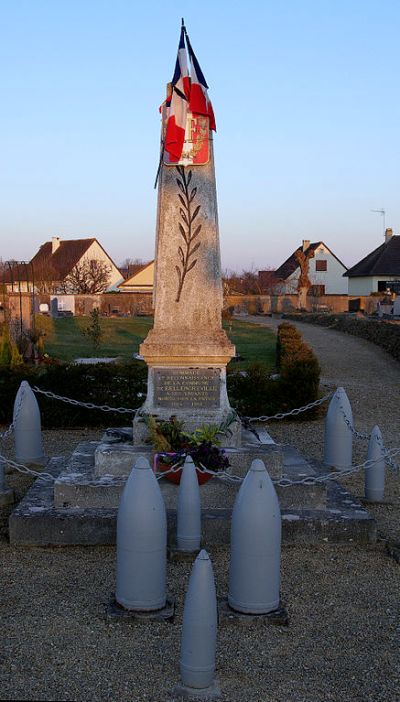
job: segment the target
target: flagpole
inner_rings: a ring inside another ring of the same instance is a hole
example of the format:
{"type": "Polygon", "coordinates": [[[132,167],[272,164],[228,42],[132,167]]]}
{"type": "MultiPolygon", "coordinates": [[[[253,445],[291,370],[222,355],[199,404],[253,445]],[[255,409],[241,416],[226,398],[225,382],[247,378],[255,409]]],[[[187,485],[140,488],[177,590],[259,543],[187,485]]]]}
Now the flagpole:
{"type": "Polygon", "coordinates": [[[164,153],[165,137],[164,137],[161,143],[161,146],[160,157],[157,171],[154,185],[154,189],[156,189],[160,173],[161,170],[163,157],[164,153]]]}
{"type": "MultiPolygon", "coordinates": [[[[160,157],[158,167],[154,184],[154,189],[156,189],[162,165],[164,153],[165,143],[165,135],[161,143],[160,157]]],[[[183,30],[184,33],[188,40],[189,40],[188,34],[186,28],[184,20],[184,18],[181,18],[181,31],[183,30]]],[[[174,84],[172,84],[172,93],[175,88],[174,84]]],[[[182,95],[182,98],[183,96],[186,100],[186,97],[182,95]]]]}

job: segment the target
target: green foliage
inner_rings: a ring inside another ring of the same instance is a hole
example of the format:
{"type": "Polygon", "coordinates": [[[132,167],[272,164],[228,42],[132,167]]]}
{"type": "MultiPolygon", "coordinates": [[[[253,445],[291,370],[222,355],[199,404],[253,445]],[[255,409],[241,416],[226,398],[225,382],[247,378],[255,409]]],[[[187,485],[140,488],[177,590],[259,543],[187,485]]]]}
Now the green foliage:
{"type": "Polygon", "coordinates": [[[24,361],[22,356],[18,349],[17,345],[14,343],[12,343],[12,350],[10,364],[10,368],[13,369],[17,368],[23,365],[24,361]]]}
{"type": "Polygon", "coordinates": [[[12,345],[8,326],[6,323],[3,328],[2,338],[0,344],[0,368],[9,368],[11,363],[12,355],[12,345]]]}
{"type": "Polygon", "coordinates": [[[90,340],[92,344],[93,351],[97,351],[100,345],[102,339],[104,335],[104,331],[102,329],[99,317],[99,310],[95,308],[90,313],[90,317],[91,321],[84,331],[84,333],[90,340]]]}
{"type": "Polygon", "coordinates": [[[229,462],[225,456],[223,451],[219,449],[220,442],[216,435],[226,432],[226,428],[213,424],[204,424],[192,433],[184,432],[184,422],[178,420],[176,416],[172,415],[169,420],[159,420],[151,415],[142,415],[142,419],[148,427],[150,436],[148,441],[158,453],[167,454],[172,452],[172,456],[163,456],[163,463],[169,466],[178,462],[183,463],[185,456],[190,454],[196,465],[200,465],[213,470],[221,470],[229,466],[229,462]]]}
{"type": "MultiPolygon", "coordinates": [[[[270,415],[302,406],[318,399],[320,369],[318,361],[312,350],[302,339],[298,331],[292,325],[284,324],[278,328],[277,348],[280,366],[280,376],[276,379],[272,379],[265,368],[260,364],[252,364],[246,372],[228,374],[228,392],[233,405],[241,415],[250,416],[270,415]]],[[[311,413],[307,413],[308,419],[311,413]]]]}
{"type": "Polygon", "coordinates": [[[383,320],[381,321],[360,317],[351,316],[347,314],[323,314],[310,313],[306,314],[297,314],[290,317],[302,322],[307,322],[341,331],[367,340],[379,346],[389,353],[396,360],[400,361],[400,325],[383,320]]]}
{"type": "MultiPolygon", "coordinates": [[[[63,364],[30,367],[22,366],[14,370],[0,369],[0,395],[2,399],[0,406],[0,422],[7,424],[11,422],[13,405],[16,393],[22,380],[27,380],[32,387],[36,385],[45,390],[50,390],[56,394],[81,401],[116,407],[137,408],[142,404],[146,392],[147,370],[144,364],[134,361],[124,364],[97,364],[93,365],[63,364]]],[[[49,428],[83,426],[118,426],[131,424],[133,415],[115,413],[77,407],[55,400],[49,399],[42,395],[36,395],[40,406],[43,428],[49,428]]]]}
{"type": "Polygon", "coordinates": [[[8,324],[4,324],[0,347],[0,368],[5,369],[9,368],[14,369],[23,364],[23,358],[15,342],[11,337],[8,324]]]}

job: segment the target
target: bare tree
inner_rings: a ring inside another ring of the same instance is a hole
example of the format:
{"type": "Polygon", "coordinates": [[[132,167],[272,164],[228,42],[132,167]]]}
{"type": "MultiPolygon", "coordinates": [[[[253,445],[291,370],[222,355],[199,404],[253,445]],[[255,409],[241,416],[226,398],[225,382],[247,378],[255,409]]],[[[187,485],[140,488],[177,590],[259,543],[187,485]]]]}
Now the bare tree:
{"type": "Polygon", "coordinates": [[[309,249],[305,252],[301,249],[295,252],[295,256],[300,268],[300,273],[297,286],[298,296],[298,305],[300,309],[306,308],[306,296],[312,284],[309,275],[309,260],[314,257],[315,253],[313,249],[309,249]]]}
{"type": "Polygon", "coordinates": [[[85,258],[78,262],[64,280],[59,287],[67,294],[94,294],[104,292],[109,286],[110,281],[111,267],[106,262],[99,260],[85,258]]]}
{"type": "Polygon", "coordinates": [[[258,295],[262,293],[257,270],[251,269],[249,270],[242,270],[241,274],[230,270],[226,270],[223,275],[224,295],[236,294],[254,294],[258,295]]]}
{"type": "Polygon", "coordinates": [[[144,263],[143,259],[139,258],[126,257],[122,262],[120,266],[120,268],[128,269],[132,266],[140,266],[144,265],[144,263]]]}

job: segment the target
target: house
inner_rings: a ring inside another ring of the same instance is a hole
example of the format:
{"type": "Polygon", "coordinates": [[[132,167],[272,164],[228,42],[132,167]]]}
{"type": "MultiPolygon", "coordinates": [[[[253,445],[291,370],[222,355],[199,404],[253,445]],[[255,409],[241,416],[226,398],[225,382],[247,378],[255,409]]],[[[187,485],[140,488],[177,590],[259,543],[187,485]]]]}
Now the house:
{"type": "Polygon", "coordinates": [[[146,292],[151,293],[153,292],[154,276],[154,260],[139,267],[132,275],[117,286],[119,291],[123,293],[130,292],[136,292],[141,293],[146,292]]]}
{"type": "Polygon", "coordinates": [[[96,238],[66,240],[62,240],[58,237],[53,237],[51,241],[44,243],[39,250],[28,264],[16,265],[6,272],[4,279],[8,292],[28,292],[34,288],[38,292],[52,292],[86,293],[90,294],[105,291],[114,290],[123,278],[118,268],[96,238]]]}
{"type": "Polygon", "coordinates": [[[302,245],[297,248],[281,266],[274,271],[259,271],[259,277],[261,288],[266,290],[266,281],[270,292],[273,287],[274,294],[296,294],[298,287],[298,282],[301,270],[297,256],[301,253],[314,255],[309,258],[309,269],[308,274],[312,285],[308,294],[318,296],[335,294],[342,295],[348,293],[348,283],[343,277],[348,268],[344,265],[322,240],[312,243],[308,240],[303,240],[302,245]]]}
{"type": "Polygon", "coordinates": [[[349,269],[343,274],[348,278],[349,290],[349,295],[357,296],[358,295],[369,295],[376,292],[383,292],[388,288],[400,295],[400,235],[394,236],[391,228],[387,228],[385,232],[385,242],[378,247],[349,269]]]}

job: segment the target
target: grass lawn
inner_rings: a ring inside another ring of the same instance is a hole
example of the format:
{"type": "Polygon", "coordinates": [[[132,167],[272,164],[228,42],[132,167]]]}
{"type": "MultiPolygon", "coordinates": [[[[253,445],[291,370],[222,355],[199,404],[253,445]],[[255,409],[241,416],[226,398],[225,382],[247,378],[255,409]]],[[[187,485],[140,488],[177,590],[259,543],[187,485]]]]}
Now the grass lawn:
{"type": "MultiPolygon", "coordinates": [[[[101,325],[104,335],[98,350],[94,351],[91,342],[83,333],[91,321],[89,317],[79,317],[52,319],[48,317],[36,316],[37,328],[44,330],[46,334],[45,343],[45,351],[51,356],[66,361],[71,361],[78,357],[88,357],[93,356],[106,357],[118,356],[125,360],[132,358],[133,353],[138,352],[139,346],[147,334],[153,323],[153,318],[149,317],[121,318],[100,318],[101,325]]],[[[275,361],[275,336],[273,332],[262,326],[258,326],[241,320],[233,320],[231,324],[226,322],[224,326],[230,338],[235,345],[238,353],[243,357],[243,362],[230,362],[229,367],[239,369],[246,367],[249,363],[258,362],[265,364],[269,368],[273,368],[275,361]]]]}

